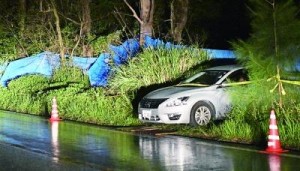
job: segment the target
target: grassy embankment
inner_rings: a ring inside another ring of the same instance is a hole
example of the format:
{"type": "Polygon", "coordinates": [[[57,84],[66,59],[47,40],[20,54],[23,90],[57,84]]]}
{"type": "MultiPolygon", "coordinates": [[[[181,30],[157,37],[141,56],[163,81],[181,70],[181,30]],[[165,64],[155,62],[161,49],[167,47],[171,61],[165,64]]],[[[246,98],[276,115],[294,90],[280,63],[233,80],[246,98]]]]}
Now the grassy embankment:
{"type": "MultiPolygon", "coordinates": [[[[146,49],[145,51],[129,61],[128,65],[124,65],[119,68],[114,68],[114,72],[109,81],[109,86],[105,88],[90,88],[87,76],[80,70],[76,68],[61,68],[54,74],[53,78],[49,79],[37,75],[29,76],[25,76],[12,81],[8,84],[8,88],[0,88],[0,107],[1,109],[33,114],[49,116],[51,109],[51,99],[55,96],[57,97],[60,115],[61,118],[65,119],[102,125],[123,126],[134,126],[141,125],[134,113],[138,100],[146,93],[154,89],[162,86],[174,82],[195,65],[207,60],[206,56],[198,52],[187,50],[156,50],[146,49]]],[[[178,134],[219,140],[258,144],[265,143],[268,132],[270,110],[274,95],[269,92],[273,85],[269,82],[260,82],[240,87],[236,87],[232,93],[234,108],[227,119],[223,121],[212,123],[206,126],[194,128],[187,125],[158,125],[157,128],[174,131],[178,134]]],[[[294,86],[287,85],[285,88],[288,93],[284,98],[284,108],[276,111],[278,124],[280,132],[280,136],[283,147],[288,148],[299,149],[300,135],[299,114],[300,108],[298,88],[294,86]]]]}
{"type": "Polygon", "coordinates": [[[128,65],[113,68],[113,72],[109,81],[109,85],[105,88],[100,87],[96,88],[89,87],[88,77],[80,69],[71,67],[64,67],[57,70],[51,79],[38,75],[34,75],[24,76],[14,80],[10,81],[7,88],[0,87],[0,108],[4,110],[9,110],[18,112],[49,116],[51,109],[51,100],[55,95],[57,98],[60,115],[62,119],[72,120],[103,125],[124,126],[141,124],[133,113],[132,101],[135,99],[137,90],[142,87],[151,85],[155,83],[159,84],[174,80],[179,77],[190,68],[200,62],[207,58],[196,50],[192,51],[187,49],[181,49],[171,51],[167,50],[157,50],[147,49],[141,54],[129,61],[128,65]]]}

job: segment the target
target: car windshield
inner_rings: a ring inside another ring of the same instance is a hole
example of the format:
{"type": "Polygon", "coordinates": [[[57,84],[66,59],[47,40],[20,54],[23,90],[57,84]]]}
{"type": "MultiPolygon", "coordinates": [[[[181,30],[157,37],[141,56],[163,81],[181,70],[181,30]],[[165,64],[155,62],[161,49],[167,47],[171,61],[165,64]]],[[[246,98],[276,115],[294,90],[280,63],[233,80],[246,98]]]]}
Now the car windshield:
{"type": "Polygon", "coordinates": [[[186,86],[190,85],[201,86],[209,86],[214,84],[224,76],[228,71],[220,70],[205,70],[195,75],[180,83],[179,86],[186,86]]]}

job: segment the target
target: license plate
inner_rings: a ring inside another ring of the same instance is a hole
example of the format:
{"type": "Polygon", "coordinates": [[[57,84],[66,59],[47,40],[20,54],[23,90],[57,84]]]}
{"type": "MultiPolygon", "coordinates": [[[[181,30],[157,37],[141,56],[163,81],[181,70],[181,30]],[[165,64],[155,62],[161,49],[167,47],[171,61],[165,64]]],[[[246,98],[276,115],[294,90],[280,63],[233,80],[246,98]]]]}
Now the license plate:
{"type": "Polygon", "coordinates": [[[150,119],[151,117],[151,110],[144,110],[142,111],[142,115],[145,119],[146,118],[150,119]]]}

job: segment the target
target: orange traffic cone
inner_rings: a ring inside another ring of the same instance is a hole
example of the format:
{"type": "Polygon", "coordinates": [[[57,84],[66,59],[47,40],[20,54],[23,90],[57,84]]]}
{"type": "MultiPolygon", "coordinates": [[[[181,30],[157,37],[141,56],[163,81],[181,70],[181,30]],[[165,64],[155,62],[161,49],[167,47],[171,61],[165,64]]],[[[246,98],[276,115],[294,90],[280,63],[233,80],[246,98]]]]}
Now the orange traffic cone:
{"type": "Polygon", "coordinates": [[[53,96],[52,104],[52,108],[50,121],[59,121],[60,119],[58,115],[57,104],[56,98],[54,97],[53,96]]]}
{"type": "Polygon", "coordinates": [[[275,114],[274,109],[271,110],[270,119],[269,129],[268,142],[268,146],[265,151],[265,152],[272,153],[279,153],[287,151],[282,149],[281,146],[278,130],[276,118],[275,114]]]}

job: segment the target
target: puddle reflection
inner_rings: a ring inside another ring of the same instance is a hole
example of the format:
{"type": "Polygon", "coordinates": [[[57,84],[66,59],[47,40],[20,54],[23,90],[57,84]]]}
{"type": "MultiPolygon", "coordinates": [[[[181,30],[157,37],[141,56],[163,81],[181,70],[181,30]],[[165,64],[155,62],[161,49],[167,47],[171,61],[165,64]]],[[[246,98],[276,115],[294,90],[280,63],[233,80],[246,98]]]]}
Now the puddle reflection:
{"type": "Polygon", "coordinates": [[[268,159],[270,171],[281,171],[281,160],[280,156],[271,154],[268,156],[268,159]]]}
{"type": "MultiPolygon", "coordinates": [[[[135,135],[114,130],[106,129],[96,126],[65,121],[55,122],[49,122],[48,119],[18,114],[6,113],[0,113],[0,143],[10,144],[28,154],[21,155],[17,155],[19,160],[11,160],[12,166],[19,165],[29,168],[37,168],[34,163],[26,165],[20,164],[30,158],[35,159],[33,156],[43,156],[44,162],[41,166],[47,168],[47,166],[52,164],[61,166],[78,165],[82,168],[92,168],[89,170],[233,170],[237,171],[242,170],[268,170],[272,171],[289,170],[300,170],[300,157],[293,157],[263,154],[245,147],[241,148],[235,146],[209,141],[203,141],[198,139],[173,136],[157,137],[149,135],[135,135]]],[[[3,151],[0,157],[1,164],[1,156],[8,156],[13,159],[13,154],[8,152],[6,155],[3,151]]],[[[6,151],[12,151],[10,148],[6,151]]],[[[37,162],[42,163],[42,161],[37,162]]]]}
{"type": "Polygon", "coordinates": [[[211,144],[203,142],[195,141],[191,139],[178,137],[162,138],[144,137],[140,137],[139,140],[140,154],[146,159],[160,164],[169,170],[196,170],[200,169],[209,170],[233,170],[232,162],[229,156],[225,154],[221,148],[216,148],[211,144]]]}
{"type": "Polygon", "coordinates": [[[59,149],[58,133],[59,129],[59,122],[57,121],[52,121],[51,123],[50,121],[51,127],[51,144],[52,148],[53,156],[52,158],[54,162],[58,163],[59,159],[60,150],[59,149]]]}

